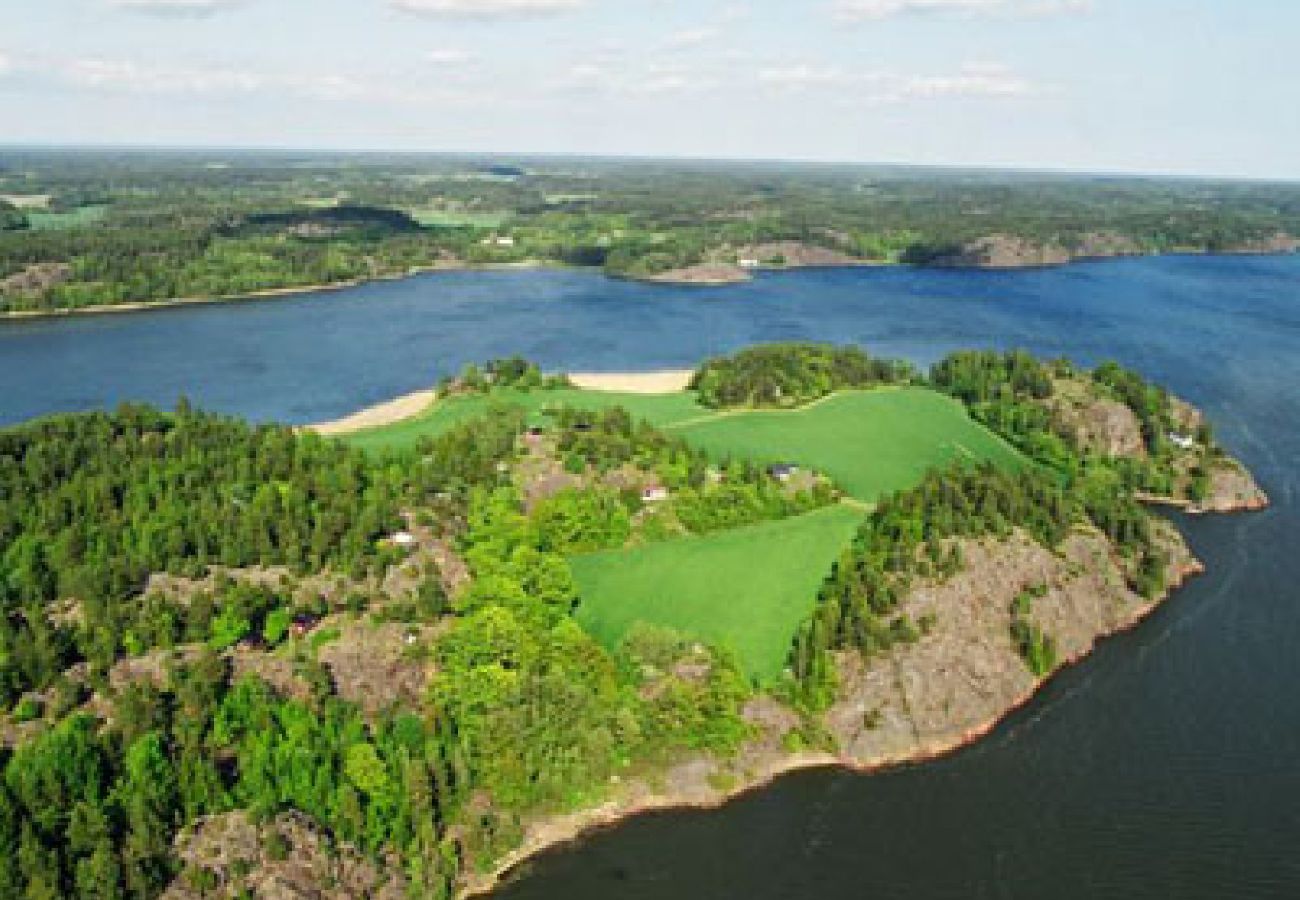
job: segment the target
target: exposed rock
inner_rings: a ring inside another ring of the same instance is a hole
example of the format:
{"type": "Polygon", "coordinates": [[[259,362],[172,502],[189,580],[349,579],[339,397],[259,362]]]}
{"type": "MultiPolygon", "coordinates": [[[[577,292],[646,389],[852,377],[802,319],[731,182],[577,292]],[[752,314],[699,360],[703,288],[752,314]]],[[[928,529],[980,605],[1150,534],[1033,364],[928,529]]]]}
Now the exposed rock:
{"type": "Polygon", "coordinates": [[[738,283],[750,280],[750,275],[745,269],[733,264],[717,262],[708,262],[666,271],[647,276],[644,280],[661,283],[704,285],[708,286],[738,283]]]}
{"type": "Polygon", "coordinates": [[[317,653],[318,660],[330,670],[337,693],[342,699],[355,703],[368,713],[373,714],[396,704],[418,709],[433,669],[425,649],[437,631],[437,627],[398,623],[374,623],[363,620],[333,623],[340,631],[339,637],[321,646],[317,653]]]}
{"type": "Polygon", "coordinates": [[[71,267],[65,263],[35,263],[27,266],[22,271],[4,278],[0,279],[0,295],[32,294],[42,292],[67,281],[71,278],[71,267]]]}
{"type": "MultiPolygon", "coordinates": [[[[1122,568],[1105,537],[1092,530],[1073,533],[1056,552],[1019,533],[1008,541],[961,541],[964,568],[944,582],[919,584],[906,596],[899,609],[915,621],[929,615],[934,623],[930,633],[914,643],[897,645],[888,653],[865,661],[847,654],[842,662],[844,693],[826,717],[846,759],[863,766],[941,753],[983,731],[1030,696],[1040,682],[1019,656],[1010,635],[1012,603],[1020,592],[1041,585],[1046,592],[1032,602],[1032,620],[1055,642],[1060,665],[1086,655],[1098,638],[1137,622],[1153,604],[1130,590],[1122,568]]],[[[1168,580],[1175,585],[1200,568],[1177,533],[1168,527],[1161,537],[1170,554],[1168,580]]]]}
{"type": "Polygon", "coordinates": [[[1271,254],[1300,252],[1300,238],[1280,231],[1269,236],[1244,242],[1231,248],[1226,252],[1242,254],[1271,254]]]}
{"type": "Polygon", "coordinates": [[[1088,384],[1078,379],[1054,379],[1053,394],[1046,402],[1056,422],[1070,435],[1079,448],[1105,456],[1146,456],[1146,449],[1140,420],[1128,406],[1111,398],[1099,396],[1088,384]]]}
{"type": "Polygon", "coordinates": [[[379,900],[402,900],[406,895],[405,880],[395,859],[374,862],[348,843],[337,843],[306,815],[289,811],[260,826],[243,810],[201,818],[178,835],[174,846],[188,870],[177,877],[162,895],[167,900],[191,900],[239,897],[244,891],[263,900],[346,900],[360,896],[379,900]]]}
{"type": "Polygon", "coordinates": [[[1142,248],[1130,237],[1114,231],[1103,230],[1086,232],[1072,249],[1073,258],[1084,259],[1096,259],[1138,255],[1142,254],[1142,248]]]}
{"type": "Polygon", "coordinates": [[[1006,269],[1051,266],[1067,263],[1071,260],[1071,253],[1057,244],[1039,244],[1017,236],[1005,234],[992,234],[966,243],[960,250],[932,261],[931,265],[960,268],[1006,269]]]}
{"type": "Polygon", "coordinates": [[[776,241],[744,246],[737,249],[736,253],[738,258],[756,260],[760,266],[812,267],[860,265],[864,262],[859,258],[837,250],[796,241],[776,241]]]}

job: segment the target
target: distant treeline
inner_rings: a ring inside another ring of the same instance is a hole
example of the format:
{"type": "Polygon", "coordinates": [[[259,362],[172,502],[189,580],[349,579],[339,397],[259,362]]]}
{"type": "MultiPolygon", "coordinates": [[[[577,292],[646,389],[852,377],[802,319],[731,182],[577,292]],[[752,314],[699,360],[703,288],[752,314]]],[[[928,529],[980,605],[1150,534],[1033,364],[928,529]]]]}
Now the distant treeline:
{"type": "Polygon", "coordinates": [[[1260,245],[1280,234],[1300,235],[1300,189],[1293,185],[1161,181],[868,167],[534,159],[499,161],[452,157],[332,156],[7,151],[0,155],[0,196],[49,198],[45,209],[26,209],[0,199],[0,310],[66,309],[193,296],[221,296],[398,274],[435,263],[499,263],[532,260],[603,268],[611,274],[642,277],[703,262],[735,262],[755,246],[784,240],[825,248],[862,260],[924,264],[950,259],[971,241],[997,234],[1073,254],[1221,251],[1260,245]],[[8,281],[37,263],[67,268],[8,281]]]}

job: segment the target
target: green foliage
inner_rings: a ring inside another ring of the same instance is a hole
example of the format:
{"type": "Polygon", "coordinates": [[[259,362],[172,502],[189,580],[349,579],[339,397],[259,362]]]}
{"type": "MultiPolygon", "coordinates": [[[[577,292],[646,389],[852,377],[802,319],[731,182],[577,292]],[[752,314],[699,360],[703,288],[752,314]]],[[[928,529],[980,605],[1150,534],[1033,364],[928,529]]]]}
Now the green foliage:
{"type": "Polygon", "coordinates": [[[872,358],[859,347],[808,343],[762,344],[741,350],[732,355],[708,359],[696,370],[690,387],[697,391],[702,404],[714,408],[737,407],[793,407],[840,390],[906,382],[913,377],[912,366],[901,361],[872,358]]]}

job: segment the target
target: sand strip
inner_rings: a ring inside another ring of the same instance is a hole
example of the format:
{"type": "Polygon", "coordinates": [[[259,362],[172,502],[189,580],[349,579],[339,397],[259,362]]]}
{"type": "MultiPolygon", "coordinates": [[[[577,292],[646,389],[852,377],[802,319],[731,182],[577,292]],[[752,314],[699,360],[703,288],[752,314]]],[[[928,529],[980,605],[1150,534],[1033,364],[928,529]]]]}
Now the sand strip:
{"type": "Polygon", "coordinates": [[[666,394],[679,392],[686,389],[694,372],[691,369],[644,372],[600,373],[573,373],[568,376],[574,386],[587,390],[644,394],[666,394]]]}
{"type": "Polygon", "coordinates": [[[390,424],[418,415],[427,409],[436,399],[436,391],[427,389],[408,394],[358,411],[337,420],[303,426],[322,435],[340,435],[390,424]]]}

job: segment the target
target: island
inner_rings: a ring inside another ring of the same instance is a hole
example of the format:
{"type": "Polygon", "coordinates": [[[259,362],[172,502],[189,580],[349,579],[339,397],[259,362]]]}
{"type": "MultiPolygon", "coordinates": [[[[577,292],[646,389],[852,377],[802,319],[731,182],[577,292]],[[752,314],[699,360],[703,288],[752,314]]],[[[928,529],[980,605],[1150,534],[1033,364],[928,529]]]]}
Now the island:
{"type": "Polygon", "coordinates": [[[48,417],[0,431],[0,842],[0,884],[5,895],[223,897],[302,892],[324,897],[462,897],[487,892],[529,855],[647,809],[716,804],[797,768],[833,765],[865,770],[937,756],[977,739],[1104,636],[1135,625],[1201,566],[1159,505],[1203,514],[1263,508],[1268,498],[1195,407],[1115,362],[1089,369],[1016,351],[957,351],[926,370],[852,346],[793,343],[755,346],[704,361],[691,372],[560,375],[517,357],[469,367],[423,393],[320,429],[257,425],[180,405],[48,417]]]}

